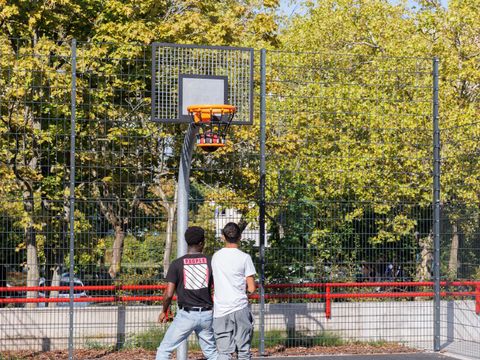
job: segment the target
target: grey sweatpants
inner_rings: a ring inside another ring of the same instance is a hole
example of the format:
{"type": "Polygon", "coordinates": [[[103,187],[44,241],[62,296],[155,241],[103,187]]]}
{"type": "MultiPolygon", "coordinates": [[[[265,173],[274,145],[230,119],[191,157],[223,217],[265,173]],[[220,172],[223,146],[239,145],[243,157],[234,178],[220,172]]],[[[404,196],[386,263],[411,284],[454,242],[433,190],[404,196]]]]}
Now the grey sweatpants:
{"type": "Polygon", "coordinates": [[[213,327],[218,353],[218,360],[231,360],[233,352],[238,351],[238,360],[247,360],[251,359],[251,354],[250,350],[253,333],[253,318],[249,308],[246,307],[242,309],[218,318],[213,318],[213,327]]]}

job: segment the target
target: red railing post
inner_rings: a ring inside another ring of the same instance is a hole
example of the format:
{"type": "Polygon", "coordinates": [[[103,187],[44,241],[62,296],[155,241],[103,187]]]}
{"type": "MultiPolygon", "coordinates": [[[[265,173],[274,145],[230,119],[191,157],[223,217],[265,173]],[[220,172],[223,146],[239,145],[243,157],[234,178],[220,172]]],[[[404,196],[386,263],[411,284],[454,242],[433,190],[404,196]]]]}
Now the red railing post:
{"type": "Polygon", "coordinates": [[[329,319],[331,318],[331,286],[328,284],[326,284],[326,294],[325,292],[326,306],[325,312],[326,314],[326,318],[329,319]]]}
{"type": "Polygon", "coordinates": [[[480,282],[477,282],[476,285],[475,299],[476,305],[476,314],[479,315],[480,315],[480,282]]]}

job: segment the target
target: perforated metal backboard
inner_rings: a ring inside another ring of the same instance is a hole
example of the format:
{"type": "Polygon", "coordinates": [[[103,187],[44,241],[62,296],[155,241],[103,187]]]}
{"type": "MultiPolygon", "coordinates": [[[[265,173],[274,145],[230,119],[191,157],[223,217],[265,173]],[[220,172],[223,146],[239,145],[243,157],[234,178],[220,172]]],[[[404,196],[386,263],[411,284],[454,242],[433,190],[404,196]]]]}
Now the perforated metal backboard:
{"type": "Polygon", "coordinates": [[[254,50],[249,48],[185,45],[177,44],[153,43],[152,48],[152,121],[167,123],[175,123],[190,122],[191,118],[186,110],[189,105],[210,104],[227,104],[236,106],[237,110],[232,124],[244,124],[248,125],[253,123],[253,84],[254,50]]]}

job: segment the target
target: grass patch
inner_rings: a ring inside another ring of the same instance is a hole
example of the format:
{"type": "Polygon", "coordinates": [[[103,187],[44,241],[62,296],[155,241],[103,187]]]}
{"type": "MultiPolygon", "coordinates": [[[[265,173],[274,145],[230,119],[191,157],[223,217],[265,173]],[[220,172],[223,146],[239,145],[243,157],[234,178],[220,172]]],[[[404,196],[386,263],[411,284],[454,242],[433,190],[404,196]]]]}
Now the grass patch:
{"type": "MultiPolygon", "coordinates": [[[[270,331],[265,333],[265,346],[266,348],[278,346],[293,347],[303,347],[326,346],[338,346],[343,345],[346,343],[342,338],[335,334],[327,332],[321,332],[317,334],[313,334],[292,333],[289,337],[286,331],[270,331]]],[[[254,335],[251,347],[258,348],[260,343],[260,334],[257,330],[254,335]]]]}
{"type": "Polygon", "coordinates": [[[92,339],[87,339],[85,342],[85,348],[89,350],[113,350],[114,348],[114,346],[105,344],[100,341],[92,339]]]}
{"type": "Polygon", "coordinates": [[[0,353],[0,360],[25,360],[26,358],[24,357],[13,355],[6,353],[0,353]]]}
{"type": "MultiPolygon", "coordinates": [[[[393,343],[383,340],[377,340],[375,341],[354,341],[350,342],[351,344],[358,345],[368,345],[374,347],[383,347],[393,343]]],[[[395,342],[394,344],[396,344],[395,342]]]]}
{"type": "Polygon", "coordinates": [[[311,335],[297,333],[296,337],[292,337],[288,338],[286,343],[286,347],[306,347],[323,346],[327,347],[338,346],[344,345],[346,342],[339,336],[335,334],[327,332],[322,332],[317,334],[311,335]]]}
{"type": "MultiPolygon", "coordinates": [[[[337,335],[327,332],[321,332],[317,334],[307,334],[295,333],[289,338],[286,331],[274,330],[265,332],[265,347],[269,348],[277,346],[294,347],[334,346],[343,345],[347,343],[337,335]]],[[[166,329],[154,327],[131,336],[125,341],[124,349],[131,349],[140,348],[153,351],[157,349],[165,334],[166,329]]],[[[260,332],[255,330],[252,342],[252,348],[259,348],[260,342],[260,332]]],[[[194,340],[189,341],[189,350],[201,350],[194,334],[193,336],[194,340]]],[[[95,349],[95,343],[92,343],[90,348],[95,349]]],[[[105,350],[105,347],[100,348],[105,350]]]]}
{"type": "MultiPolygon", "coordinates": [[[[163,339],[166,331],[166,328],[153,327],[146,330],[131,336],[125,341],[124,349],[130,349],[141,348],[146,350],[155,351],[163,339]]],[[[189,341],[188,344],[189,350],[201,350],[197,341],[189,341]]]]}
{"type": "Polygon", "coordinates": [[[154,327],[147,330],[133,335],[128,338],[125,343],[124,348],[129,349],[137,348],[141,348],[147,350],[156,350],[158,346],[163,338],[166,331],[166,329],[154,327]]]}
{"type": "MultiPolygon", "coordinates": [[[[271,348],[277,346],[285,346],[286,348],[297,347],[313,347],[317,346],[330,347],[346,345],[350,344],[359,346],[366,345],[379,348],[387,346],[392,343],[384,340],[366,341],[345,340],[338,335],[334,333],[326,331],[315,333],[310,332],[306,333],[298,332],[293,332],[289,334],[287,332],[278,330],[279,331],[273,331],[265,332],[265,348],[271,348]]],[[[252,348],[259,348],[260,340],[260,332],[256,330],[252,342],[252,348]]]]}
{"type": "MultiPolygon", "coordinates": [[[[273,347],[279,345],[285,345],[287,340],[287,336],[285,331],[275,330],[277,331],[271,331],[265,332],[265,347],[273,347]]],[[[255,348],[259,348],[260,344],[260,333],[259,331],[255,331],[253,336],[252,343],[252,347],[255,348]]]]}

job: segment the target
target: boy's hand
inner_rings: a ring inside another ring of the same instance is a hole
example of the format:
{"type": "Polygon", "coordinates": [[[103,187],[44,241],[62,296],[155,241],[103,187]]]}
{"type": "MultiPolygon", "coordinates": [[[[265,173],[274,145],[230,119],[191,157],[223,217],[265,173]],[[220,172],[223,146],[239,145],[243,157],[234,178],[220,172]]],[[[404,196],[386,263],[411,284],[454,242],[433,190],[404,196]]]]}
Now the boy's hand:
{"type": "Polygon", "coordinates": [[[170,311],[168,310],[164,312],[159,313],[158,322],[161,323],[166,323],[172,320],[170,316],[170,311]]]}

